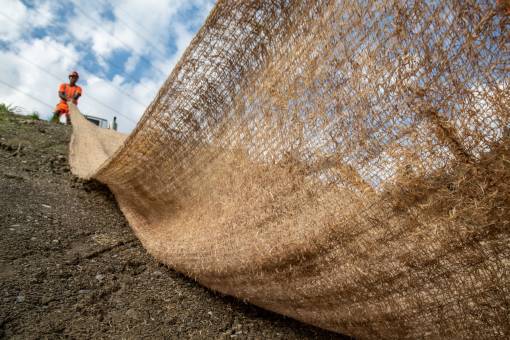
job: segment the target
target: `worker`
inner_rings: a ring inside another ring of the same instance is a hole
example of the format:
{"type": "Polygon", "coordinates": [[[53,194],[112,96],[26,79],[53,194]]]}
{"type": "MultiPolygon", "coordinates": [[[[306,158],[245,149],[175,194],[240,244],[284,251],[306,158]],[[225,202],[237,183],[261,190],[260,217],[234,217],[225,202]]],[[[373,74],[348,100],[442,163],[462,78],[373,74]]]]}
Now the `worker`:
{"type": "Polygon", "coordinates": [[[118,127],[116,119],[118,118],[115,116],[114,115],[113,120],[112,129],[115,131],[117,131],[117,127],[118,127]]]}
{"type": "Polygon", "coordinates": [[[70,101],[77,106],[78,100],[82,93],[81,87],[75,84],[79,78],[78,72],[74,71],[69,74],[69,84],[64,83],[60,85],[59,89],[58,94],[61,100],[57,105],[55,109],[54,114],[52,121],[58,121],[61,115],[66,115],[66,124],[70,124],[70,117],[69,108],[67,102],[70,101]]]}

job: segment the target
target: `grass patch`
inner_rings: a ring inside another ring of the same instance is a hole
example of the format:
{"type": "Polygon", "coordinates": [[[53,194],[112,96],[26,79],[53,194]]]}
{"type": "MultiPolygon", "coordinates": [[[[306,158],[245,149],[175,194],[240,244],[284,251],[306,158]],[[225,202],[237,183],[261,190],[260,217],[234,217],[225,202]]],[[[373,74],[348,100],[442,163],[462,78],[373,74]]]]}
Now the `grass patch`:
{"type": "Polygon", "coordinates": [[[32,114],[27,117],[34,120],[40,120],[39,114],[37,112],[33,112],[32,114]]]}
{"type": "Polygon", "coordinates": [[[0,103],[0,114],[13,114],[14,112],[15,107],[11,105],[2,103],[0,103]]]}

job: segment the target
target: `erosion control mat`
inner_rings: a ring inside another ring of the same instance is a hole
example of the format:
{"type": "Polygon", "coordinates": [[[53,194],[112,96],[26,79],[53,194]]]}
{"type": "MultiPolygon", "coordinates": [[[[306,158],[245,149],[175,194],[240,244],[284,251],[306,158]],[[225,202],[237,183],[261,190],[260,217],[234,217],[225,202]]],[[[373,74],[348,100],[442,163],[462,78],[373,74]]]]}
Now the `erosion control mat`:
{"type": "Polygon", "coordinates": [[[154,257],[209,287],[263,307],[321,327],[362,338],[419,338],[423,337],[500,338],[509,337],[510,274],[510,148],[509,17],[491,1],[242,1],[219,1],[132,134],[108,160],[115,147],[101,129],[92,129],[73,107],[72,117],[75,137],[71,146],[71,167],[76,174],[95,178],[109,186],[138,237],[154,257]],[[81,143],[94,137],[98,140],[81,149],[81,143]]]}

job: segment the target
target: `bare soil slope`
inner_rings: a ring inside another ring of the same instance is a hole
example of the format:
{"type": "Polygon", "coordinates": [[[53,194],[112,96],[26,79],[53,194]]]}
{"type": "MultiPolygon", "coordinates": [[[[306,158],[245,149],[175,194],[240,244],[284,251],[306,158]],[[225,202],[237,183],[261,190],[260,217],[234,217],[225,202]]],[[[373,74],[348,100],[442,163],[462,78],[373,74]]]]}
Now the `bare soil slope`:
{"type": "Polygon", "coordinates": [[[67,147],[72,128],[0,112],[0,337],[21,339],[42,338],[190,338],[331,339],[339,336],[260,309],[229,297],[225,297],[201,287],[193,281],[154,261],[146,252],[131,231],[108,189],[96,182],[85,182],[78,180],[70,174],[67,159],[67,147]]]}

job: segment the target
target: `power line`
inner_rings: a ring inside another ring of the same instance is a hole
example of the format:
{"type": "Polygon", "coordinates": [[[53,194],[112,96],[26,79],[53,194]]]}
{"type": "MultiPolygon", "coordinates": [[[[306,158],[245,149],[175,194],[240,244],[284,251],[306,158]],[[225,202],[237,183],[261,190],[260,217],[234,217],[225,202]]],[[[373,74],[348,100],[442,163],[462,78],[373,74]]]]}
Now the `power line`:
{"type": "MultiPolygon", "coordinates": [[[[61,78],[57,75],[53,74],[55,73],[50,72],[39,65],[24,57],[19,53],[13,52],[15,53],[17,57],[34,66],[38,68],[38,69],[54,78],[58,81],[61,81],[61,78]]],[[[109,105],[90,95],[86,96],[91,99],[93,101],[105,107],[122,116],[133,123],[135,124],[137,123],[127,116],[121,113],[109,105]]],[[[140,104],[140,106],[144,107],[146,105],[144,105],[137,100],[130,96],[131,95],[126,94],[130,99],[140,104]]],[[[6,15],[0,12],[0,16],[1,15],[8,18],[6,15]]],[[[120,92],[123,92],[118,89],[112,85],[111,86],[120,92]]],[[[110,83],[105,83],[108,84],[110,83]]]]}
{"type": "MultiPolygon", "coordinates": [[[[159,54],[162,59],[166,59],[165,51],[160,48],[159,45],[154,44],[151,39],[150,39],[146,36],[141,34],[138,30],[132,29],[120,16],[116,16],[117,21],[118,21],[135,34],[151,45],[159,54]]],[[[131,18],[132,22],[138,26],[140,28],[141,28],[150,35],[150,33],[147,28],[143,26],[130,16],[127,12],[122,10],[119,5],[119,7],[115,8],[120,12],[124,13],[124,15],[130,18],[131,18]]]]}
{"type": "MultiPolygon", "coordinates": [[[[89,15],[78,5],[74,4],[77,10],[94,23],[107,34],[118,41],[132,51],[132,53],[149,64],[148,65],[165,76],[164,72],[154,66],[151,61],[142,55],[135,52],[133,48],[113,34],[110,33],[103,29],[99,22],[89,15]]],[[[15,53],[18,57],[49,75],[60,81],[60,77],[48,71],[40,66],[25,58],[18,53],[15,53]]],[[[101,101],[90,95],[86,97],[124,117],[130,121],[136,124],[135,122],[109,105],[101,101]]],[[[105,82],[109,86],[120,92],[144,108],[146,106],[135,98],[121,89],[114,86],[111,83],[105,82]]],[[[158,47],[149,40],[144,37],[131,28],[128,24],[121,20],[121,23],[151,45],[164,57],[164,53],[161,53],[158,47]]],[[[0,12],[1,15],[14,22],[17,24],[14,20],[5,14],[0,12]]],[[[115,64],[108,65],[120,70],[115,64]]],[[[37,12],[41,13],[37,7],[32,8],[37,12]]],[[[63,50],[66,54],[70,55],[69,51],[63,50]]],[[[27,94],[25,95],[36,98],[27,94]]],[[[45,105],[52,106],[45,103],[45,105]]]]}
{"type": "MultiPolygon", "coordinates": [[[[123,73],[124,71],[123,69],[115,64],[113,64],[109,63],[108,66],[118,71],[117,75],[118,74],[127,79],[129,79],[137,83],[143,87],[148,90],[153,90],[140,83],[138,83],[139,79],[136,79],[132,76],[127,73],[123,73]]],[[[20,24],[14,20],[10,17],[0,11],[0,15],[4,17],[17,25],[20,24]]],[[[74,56],[68,51],[64,49],[65,50],[57,50],[64,53],[72,58],[74,58],[74,56]]],[[[87,68],[82,62],[78,61],[77,65],[82,65],[82,68],[87,70],[87,68]]],[[[133,98],[131,96],[124,91],[123,91],[119,89],[120,92],[131,98],[133,98]]],[[[39,9],[35,7],[32,9],[38,12],[41,13],[39,9]]],[[[141,104],[144,108],[146,105],[139,102],[137,103],[141,104]]],[[[114,86],[106,82],[104,83],[108,84],[113,87],[114,86]]]]}
{"type": "Polygon", "coordinates": [[[0,83],[1,83],[10,88],[25,95],[42,104],[51,108],[53,108],[53,106],[45,102],[26,92],[0,79],[0,83]]]}
{"type": "Polygon", "coordinates": [[[133,54],[137,56],[144,61],[155,70],[162,74],[160,75],[166,76],[166,73],[161,70],[153,65],[152,61],[149,60],[141,54],[135,52],[134,48],[133,48],[126,43],[122,40],[113,34],[105,30],[101,24],[96,20],[86,13],[86,11],[84,10],[79,6],[75,3],[74,4],[75,8],[80,12],[86,17],[97,25],[98,28],[118,41],[126,47],[133,52],[133,54]]]}
{"type": "MultiPolygon", "coordinates": [[[[57,75],[56,75],[51,72],[50,72],[39,65],[20,55],[21,54],[15,54],[21,59],[37,68],[43,72],[49,75],[59,81],[62,79],[57,75]]],[[[109,105],[90,95],[87,95],[87,97],[99,104],[105,107],[122,116],[132,122],[136,124],[136,122],[131,119],[127,116],[121,113],[109,105]]]]}
{"type": "MultiPolygon", "coordinates": [[[[146,106],[146,105],[139,101],[139,100],[120,88],[115,86],[110,83],[103,81],[104,83],[113,88],[119,92],[123,94],[138,104],[143,108],[147,107],[146,106]]],[[[66,49],[57,51],[62,52],[72,58],[75,56],[70,54],[66,49]]],[[[13,19],[4,14],[5,13],[0,12],[0,15],[3,16],[8,19],[17,24],[19,24],[13,20],[13,19]]],[[[122,70],[114,64],[109,64],[109,66],[113,66],[113,68],[120,70],[122,70]]],[[[134,78],[130,77],[125,77],[131,79],[136,81],[134,78]]],[[[76,64],[84,66],[79,62],[76,64]]],[[[150,90],[149,88],[143,85],[146,89],[150,90]]],[[[37,9],[34,10],[38,11],[37,9]]],[[[85,67],[82,68],[86,69],[85,67]]]]}
{"type": "MultiPolygon", "coordinates": [[[[52,109],[55,107],[50,104],[24,91],[19,88],[12,85],[0,79],[0,83],[34,100],[45,106],[50,107],[48,108],[52,109]]],[[[134,122],[130,119],[129,118],[127,119],[136,124],[136,122],[134,122]]]]}

